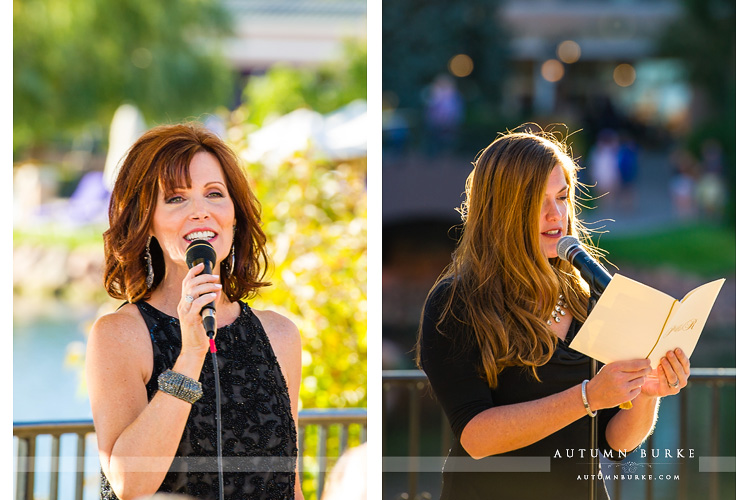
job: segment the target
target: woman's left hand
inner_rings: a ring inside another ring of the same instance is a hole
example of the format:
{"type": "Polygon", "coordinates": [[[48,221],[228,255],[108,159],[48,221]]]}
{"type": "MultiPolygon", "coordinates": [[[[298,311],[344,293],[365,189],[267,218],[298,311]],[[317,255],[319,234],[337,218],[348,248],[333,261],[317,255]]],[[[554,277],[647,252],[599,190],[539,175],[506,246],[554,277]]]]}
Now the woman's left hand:
{"type": "Polygon", "coordinates": [[[646,381],[641,388],[641,395],[649,397],[663,397],[678,394],[687,384],[690,373],[690,362],[688,358],[680,348],[670,351],[660,360],[659,366],[647,377],[646,381]]]}

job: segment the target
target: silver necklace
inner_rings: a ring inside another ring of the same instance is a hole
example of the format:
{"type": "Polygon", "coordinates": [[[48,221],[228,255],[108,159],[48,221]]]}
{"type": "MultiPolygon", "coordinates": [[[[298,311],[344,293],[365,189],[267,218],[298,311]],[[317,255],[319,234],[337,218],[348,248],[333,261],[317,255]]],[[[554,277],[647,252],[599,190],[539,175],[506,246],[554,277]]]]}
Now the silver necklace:
{"type": "Polygon", "coordinates": [[[561,294],[558,301],[556,305],[551,313],[551,319],[548,319],[547,322],[548,325],[552,325],[552,321],[558,323],[561,321],[561,317],[566,315],[566,308],[569,307],[565,301],[562,294],[561,294]]]}

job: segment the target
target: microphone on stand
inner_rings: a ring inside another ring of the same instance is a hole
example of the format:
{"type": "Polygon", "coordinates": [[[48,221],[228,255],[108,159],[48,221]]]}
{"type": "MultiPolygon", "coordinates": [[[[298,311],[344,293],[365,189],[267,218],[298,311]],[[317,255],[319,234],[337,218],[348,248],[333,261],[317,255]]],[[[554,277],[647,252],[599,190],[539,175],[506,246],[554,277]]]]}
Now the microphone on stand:
{"type": "Polygon", "coordinates": [[[585,249],[577,238],[573,236],[565,236],[560,239],[557,244],[557,253],[559,258],[569,262],[580,271],[582,277],[589,285],[596,296],[600,296],[611,281],[612,277],[585,249]]]}
{"type": "MultiPolygon", "coordinates": [[[[212,270],[216,263],[216,253],[211,244],[204,240],[194,240],[188,247],[186,251],[186,261],[189,269],[201,263],[205,265],[200,274],[211,274],[212,270]]],[[[204,327],[209,338],[213,339],[216,329],[215,306],[213,301],[201,308],[201,314],[204,327]]]]}
{"type": "MultiPolygon", "coordinates": [[[[598,298],[603,292],[612,279],[612,277],[584,248],[576,237],[572,236],[565,236],[558,241],[557,248],[558,257],[571,263],[574,267],[580,271],[581,275],[591,288],[593,298],[598,298]]],[[[620,408],[626,410],[632,408],[632,402],[628,401],[619,405],[620,408]]],[[[592,379],[595,374],[592,369],[592,379]]]]}

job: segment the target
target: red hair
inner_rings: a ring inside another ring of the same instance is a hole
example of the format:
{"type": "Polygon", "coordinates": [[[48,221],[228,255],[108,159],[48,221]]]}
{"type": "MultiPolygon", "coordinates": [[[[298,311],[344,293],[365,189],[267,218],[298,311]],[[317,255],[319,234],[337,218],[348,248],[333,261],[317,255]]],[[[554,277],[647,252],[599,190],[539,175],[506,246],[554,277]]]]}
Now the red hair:
{"type": "Polygon", "coordinates": [[[109,229],[103,234],[105,255],[104,285],[110,296],[134,302],[149,297],[152,289],[160,283],[164,275],[163,253],[156,239],[149,240],[154,272],[154,280],[151,290],[146,286],[146,246],[159,191],[169,192],[180,186],[190,187],[189,166],[193,157],[200,152],[207,152],[218,160],[226,180],[229,195],[234,205],[236,224],[234,239],[235,270],[230,274],[227,265],[219,265],[223,291],[230,300],[235,301],[255,294],[259,288],[271,284],[262,280],[268,268],[268,257],[265,249],[266,237],[260,226],[261,205],[251,190],[246,176],[235,153],[220,139],[197,123],[160,126],[146,132],[130,149],[122,165],[113,190],[109,210],[109,229]]]}

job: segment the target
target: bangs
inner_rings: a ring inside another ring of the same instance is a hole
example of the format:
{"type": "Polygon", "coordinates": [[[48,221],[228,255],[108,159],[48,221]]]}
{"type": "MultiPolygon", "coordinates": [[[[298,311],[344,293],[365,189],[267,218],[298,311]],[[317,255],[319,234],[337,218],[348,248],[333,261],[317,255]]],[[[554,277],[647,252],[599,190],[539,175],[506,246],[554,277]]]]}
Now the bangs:
{"type": "Polygon", "coordinates": [[[172,157],[172,162],[162,161],[156,159],[155,163],[161,165],[158,174],[158,184],[160,189],[166,194],[172,193],[181,188],[192,188],[189,168],[192,160],[196,153],[206,150],[200,147],[196,147],[187,150],[181,151],[173,156],[171,152],[166,152],[159,156],[172,157]]]}

